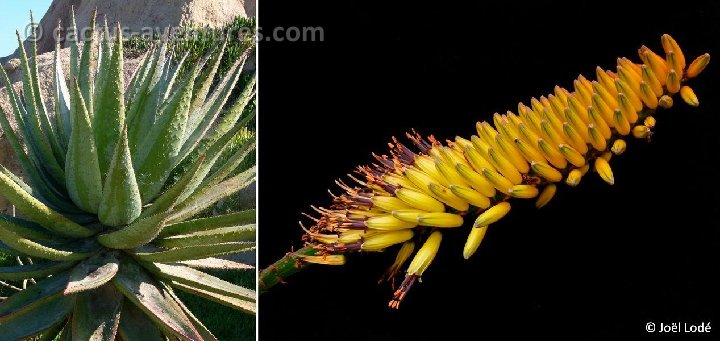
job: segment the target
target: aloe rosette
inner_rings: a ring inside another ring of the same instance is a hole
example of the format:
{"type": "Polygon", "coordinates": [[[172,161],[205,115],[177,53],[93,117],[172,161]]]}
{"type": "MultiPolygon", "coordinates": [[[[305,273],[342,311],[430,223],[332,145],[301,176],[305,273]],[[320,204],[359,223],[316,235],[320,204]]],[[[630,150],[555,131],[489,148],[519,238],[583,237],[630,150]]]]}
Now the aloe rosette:
{"type": "Polygon", "coordinates": [[[461,255],[467,260],[476,252],[491,225],[498,223],[511,209],[511,201],[534,199],[538,208],[548,205],[562,182],[571,187],[577,186],[587,173],[594,172],[612,186],[615,180],[610,164],[611,157],[625,153],[629,139],[650,140],[656,123],[655,112],[672,107],[676,93],[690,106],[699,106],[698,98],[688,84],[709,64],[710,54],[704,54],[688,62],[676,41],[667,34],[660,37],[664,58],[643,45],[638,51],[640,62],[618,57],[615,71],[596,67],[595,81],[579,75],[570,91],[557,85],[551,94],[531,99],[528,105],[519,102],[516,112],[495,113],[491,122],[477,122],[477,134],[469,138],[457,137],[444,143],[431,136],[426,138],[414,132],[406,134],[412,148],[393,138],[390,155],[375,155],[376,164],[358,167],[350,177],[354,185],[337,181],[344,193],[334,196],[330,207],[313,207],[314,215],[307,215],[312,225],[305,229],[305,247],[287,254],[260,273],[260,291],[266,291],[310,264],[341,265],[345,263],[345,254],[353,252],[373,252],[397,248],[396,258],[384,277],[391,280],[404,271],[404,279],[395,291],[388,306],[396,308],[429,267],[441,247],[443,233],[463,232],[468,236],[461,255]],[[475,220],[469,229],[458,231],[470,217],[475,220]]]}
{"type": "Polygon", "coordinates": [[[0,215],[0,251],[34,261],[0,268],[0,281],[23,282],[25,288],[0,302],[0,340],[16,340],[39,335],[48,340],[63,334],[63,340],[162,340],[179,338],[185,340],[212,340],[216,339],[179,299],[174,290],[184,291],[254,315],[256,308],[256,292],[208,274],[202,270],[246,270],[251,267],[220,256],[253,250],[255,243],[255,210],[216,216],[198,215],[255,180],[255,167],[239,173],[235,170],[256,148],[251,139],[218,166],[216,162],[251,121],[255,113],[243,109],[254,99],[255,83],[253,74],[236,97],[230,95],[240,84],[245,56],[236,62],[225,75],[217,75],[225,44],[181,72],[186,58],[173,59],[168,52],[169,38],[148,51],[126,87],[123,78],[123,40],[119,24],[114,39],[110,38],[108,25],[96,33],[94,17],[84,45],[77,37],[70,41],[70,69],[66,76],[57,44],[54,63],[54,108],[47,108],[39,84],[36,45],[31,43],[31,56],[27,55],[18,33],[23,77],[22,91],[15,91],[4,69],[2,75],[13,111],[0,115],[0,125],[22,168],[25,178],[0,168],[0,193],[13,204],[21,216],[0,215]],[[11,115],[18,127],[15,132],[7,119],[11,115]]]}

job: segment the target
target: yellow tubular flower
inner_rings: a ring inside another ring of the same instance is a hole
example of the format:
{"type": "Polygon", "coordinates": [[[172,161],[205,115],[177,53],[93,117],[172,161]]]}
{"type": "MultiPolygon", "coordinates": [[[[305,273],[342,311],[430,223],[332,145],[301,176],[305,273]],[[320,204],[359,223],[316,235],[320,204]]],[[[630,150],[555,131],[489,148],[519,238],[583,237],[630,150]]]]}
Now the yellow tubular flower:
{"type": "Polygon", "coordinates": [[[376,196],[371,198],[374,207],[380,208],[385,211],[389,211],[409,209],[412,208],[401,200],[396,197],[384,196],[376,196]]]}
{"type": "Polygon", "coordinates": [[[618,139],[613,142],[611,149],[611,151],[616,155],[621,155],[626,149],[626,142],[622,139],[618,139]]]}
{"type": "MultiPolygon", "coordinates": [[[[619,93],[623,93],[627,98],[632,106],[636,111],[641,111],[643,107],[642,101],[635,90],[629,85],[621,79],[618,78],[614,80],[619,93]]],[[[638,92],[639,90],[639,82],[638,84],[638,92]]]]}
{"type": "Polygon", "coordinates": [[[583,175],[581,171],[578,169],[573,169],[568,175],[566,179],[566,184],[572,187],[574,187],[578,185],[583,175]]]}
{"type": "Polygon", "coordinates": [[[435,164],[437,169],[447,180],[448,184],[455,184],[466,185],[466,183],[462,176],[458,173],[456,169],[448,163],[448,161],[439,158],[435,158],[435,164]]]}
{"type": "Polygon", "coordinates": [[[602,151],[606,149],[607,145],[606,139],[605,139],[600,131],[592,123],[588,125],[588,133],[590,137],[591,143],[594,148],[599,151],[602,151]]]}
{"type": "Polygon", "coordinates": [[[617,92],[614,85],[614,81],[599,65],[596,69],[596,77],[598,80],[597,82],[603,87],[605,91],[610,93],[612,96],[616,96],[617,92]]]}
{"type": "Polygon", "coordinates": [[[425,213],[418,216],[418,224],[421,226],[425,226],[445,228],[449,228],[458,227],[463,225],[463,219],[460,215],[448,213],[425,213]]]}
{"type": "Polygon", "coordinates": [[[526,160],[523,155],[513,143],[505,137],[499,135],[495,137],[497,142],[504,154],[517,170],[521,173],[527,173],[529,170],[529,164],[526,160]]]}
{"type": "Polygon", "coordinates": [[[408,275],[422,276],[434,259],[438,251],[442,238],[442,234],[438,231],[434,231],[427,239],[418,251],[408,267],[407,272],[408,275]]]}
{"type": "MultiPolygon", "coordinates": [[[[544,120],[548,122],[552,128],[556,131],[561,131],[562,125],[562,121],[560,120],[558,115],[559,115],[563,114],[564,110],[557,113],[553,112],[547,108],[545,108],[543,112],[543,116],[544,120]]],[[[542,130],[542,125],[541,127],[542,130]]],[[[542,120],[541,123],[542,124],[542,120]]]]}
{"type": "Polygon", "coordinates": [[[646,64],[651,68],[653,72],[657,77],[663,87],[666,83],[667,76],[669,71],[669,68],[663,58],[656,54],[646,47],[642,46],[644,47],[644,52],[640,56],[646,64]]]}
{"type": "Polygon", "coordinates": [[[389,214],[373,217],[372,217],[365,221],[365,225],[369,228],[377,230],[386,231],[398,230],[405,229],[409,229],[414,227],[418,225],[417,223],[412,223],[403,221],[398,219],[389,214]]]}
{"type": "Polygon", "coordinates": [[[673,94],[677,93],[680,89],[680,75],[675,71],[677,70],[671,69],[668,75],[667,82],[667,90],[672,94],[673,94]]]}
{"type": "Polygon", "coordinates": [[[463,257],[468,260],[477,250],[483,240],[489,226],[487,225],[485,226],[472,228],[467,238],[465,245],[463,249],[463,257]]]}
{"type": "Polygon", "coordinates": [[[707,52],[694,60],[690,65],[687,70],[686,76],[689,78],[693,78],[703,71],[708,64],[710,60],[710,56],[707,52]]]}
{"type": "Polygon", "coordinates": [[[556,192],[557,188],[555,184],[547,184],[540,194],[537,199],[535,205],[538,209],[543,207],[549,203],[550,201],[554,196],[556,192]]]}
{"type": "Polygon", "coordinates": [[[663,88],[659,81],[656,77],[651,68],[645,65],[641,65],[642,75],[642,80],[649,85],[656,97],[660,97],[663,93],[663,88]]]}
{"type": "Polygon", "coordinates": [[[607,160],[603,158],[598,158],[595,160],[594,169],[600,176],[604,181],[611,185],[614,185],[614,178],[613,173],[607,160]]]}
{"type": "Polygon", "coordinates": [[[469,207],[469,203],[456,196],[446,187],[435,184],[430,184],[429,189],[435,198],[456,210],[461,211],[467,211],[469,207]]]}
{"type": "Polygon", "coordinates": [[[545,162],[545,157],[537,150],[533,146],[529,144],[525,141],[519,138],[515,138],[514,142],[518,149],[526,160],[529,162],[545,162]]]}
{"type": "Polygon", "coordinates": [[[584,156],[570,146],[565,144],[560,144],[559,146],[560,152],[566,160],[576,167],[580,167],[585,165],[585,160],[584,156]]]}
{"type": "Polygon", "coordinates": [[[570,145],[582,154],[586,153],[588,149],[586,143],[576,130],[567,122],[564,122],[563,127],[563,131],[565,135],[565,140],[569,142],[570,145]]]}
{"type": "Polygon", "coordinates": [[[478,173],[474,171],[471,167],[458,163],[456,165],[456,169],[461,176],[470,184],[470,186],[482,194],[488,197],[493,197],[496,192],[495,188],[485,177],[478,173]]]}
{"type": "Polygon", "coordinates": [[[449,185],[446,178],[439,172],[435,164],[435,162],[431,157],[424,155],[417,155],[415,159],[414,165],[422,172],[429,176],[433,180],[444,186],[449,185]]]}
{"type": "Polygon", "coordinates": [[[504,177],[499,173],[490,169],[484,168],[482,170],[482,174],[494,188],[503,193],[508,195],[508,190],[514,185],[511,181],[504,177]]]}
{"type": "Polygon", "coordinates": [[[559,148],[554,145],[552,145],[546,141],[542,139],[538,139],[538,145],[539,149],[545,158],[554,166],[560,169],[567,167],[567,162],[561,153],[560,154],[559,148]]]}
{"type": "MultiPolygon", "coordinates": [[[[621,66],[617,66],[618,75],[620,80],[628,85],[633,91],[637,91],[639,88],[639,84],[640,78],[633,74],[632,72],[621,66]]],[[[622,91],[626,91],[628,89],[626,88],[622,90],[622,91]]],[[[618,87],[618,91],[621,91],[619,88],[618,87]]]]}
{"type": "Polygon", "coordinates": [[[386,278],[391,278],[395,276],[395,275],[400,269],[407,261],[414,251],[415,247],[415,243],[412,241],[408,241],[403,243],[399,250],[393,263],[386,272],[386,278]]]}
{"type": "Polygon", "coordinates": [[[404,230],[373,234],[365,238],[362,244],[361,249],[365,251],[380,251],[385,249],[390,246],[398,244],[403,243],[411,239],[414,235],[413,230],[408,229],[404,230]]]}
{"type": "Polygon", "coordinates": [[[527,199],[534,198],[540,193],[536,186],[532,185],[516,185],[510,188],[509,193],[512,197],[519,198],[527,199]]]}
{"type": "MultiPolygon", "coordinates": [[[[576,118],[582,120],[583,123],[589,123],[589,118],[587,112],[587,106],[583,104],[578,100],[574,94],[571,94],[568,98],[568,107],[576,118]]],[[[568,113],[566,110],[565,114],[567,120],[568,113]]]]}
{"type": "Polygon", "coordinates": [[[623,114],[630,123],[635,123],[639,117],[635,109],[628,98],[622,93],[618,93],[618,100],[620,107],[620,109],[623,114]]]}
{"type": "Polygon", "coordinates": [[[489,148],[488,152],[491,162],[499,172],[514,184],[518,184],[522,182],[522,176],[518,170],[514,166],[511,162],[499,153],[493,148],[489,148]]]}
{"type": "MultiPolygon", "coordinates": [[[[550,144],[556,145],[564,142],[564,139],[560,136],[556,130],[546,119],[541,122],[541,128],[542,138],[546,139],[550,144]]],[[[562,133],[562,129],[558,131],[562,133]]]]}
{"type": "Polygon", "coordinates": [[[667,34],[663,34],[661,38],[661,42],[664,50],[666,54],[671,53],[671,52],[675,54],[677,58],[679,69],[684,69],[686,65],[686,61],[685,57],[678,44],[671,36],[667,34]]]}
{"type": "Polygon", "coordinates": [[[655,94],[652,90],[648,84],[641,80],[640,87],[640,95],[643,102],[647,107],[651,109],[655,109],[658,105],[658,100],[655,94]]]}
{"type": "Polygon", "coordinates": [[[618,133],[624,136],[629,134],[631,129],[631,128],[630,124],[622,113],[621,110],[617,109],[616,108],[613,118],[615,125],[615,127],[618,133]]]}
{"type": "Polygon", "coordinates": [[[688,86],[683,86],[680,90],[680,94],[683,100],[688,104],[692,106],[699,106],[699,101],[696,95],[692,89],[688,86]]]}
{"type": "Polygon", "coordinates": [[[683,72],[683,67],[681,67],[680,63],[676,56],[675,55],[674,51],[671,51],[666,54],[666,62],[669,68],[676,71],[678,78],[682,78],[683,72]]]}
{"type": "Polygon", "coordinates": [[[593,119],[591,111],[595,111],[609,126],[612,126],[612,112],[611,108],[607,105],[597,93],[594,93],[592,99],[592,106],[588,108],[588,112],[590,117],[591,123],[593,119]]]}
{"type": "Polygon", "coordinates": [[[605,86],[596,81],[593,81],[593,88],[594,92],[593,96],[598,95],[607,106],[612,107],[617,107],[617,100],[615,99],[617,95],[617,91],[614,87],[614,82],[613,85],[613,91],[608,90],[605,86]]]}
{"type": "Polygon", "coordinates": [[[478,192],[470,188],[465,187],[457,185],[450,185],[450,189],[452,193],[470,203],[471,205],[485,209],[490,206],[491,202],[490,202],[489,198],[478,192]]]}
{"type": "Polygon", "coordinates": [[[392,216],[400,220],[410,223],[417,223],[418,221],[418,217],[420,214],[427,213],[426,211],[410,209],[411,210],[400,210],[392,211],[392,216]]]}
{"type": "Polygon", "coordinates": [[[543,163],[534,162],[530,164],[532,169],[537,175],[551,182],[558,182],[562,180],[562,174],[558,170],[547,164],[543,163]]]}
{"type": "Polygon", "coordinates": [[[395,195],[401,200],[410,206],[418,209],[430,212],[445,212],[445,206],[441,202],[430,196],[424,193],[417,191],[405,188],[401,188],[396,191],[395,195]]]}
{"type": "Polygon", "coordinates": [[[478,216],[473,225],[473,227],[479,227],[489,225],[498,221],[501,219],[510,211],[511,207],[510,203],[506,202],[502,202],[497,204],[486,210],[478,216]]]}
{"type": "Polygon", "coordinates": [[[490,156],[484,157],[478,149],[472,146],[465,147],[465,155],[470,164],[472,168],[479,172],[486,168],[490,169],[495,170],[495,168],[488,160],[490,156]]]}
{"type": "Polygon", "coordinates": [[[588,111],[590,116],[591,122],[601,133],[605,139],[610,139],[612,132],[607,120],[609,118],[609,122],[613,122],[613,116],[612,112],[607,119],[599,115],[598,111],[591,107],[589,107],[588,111]]]}

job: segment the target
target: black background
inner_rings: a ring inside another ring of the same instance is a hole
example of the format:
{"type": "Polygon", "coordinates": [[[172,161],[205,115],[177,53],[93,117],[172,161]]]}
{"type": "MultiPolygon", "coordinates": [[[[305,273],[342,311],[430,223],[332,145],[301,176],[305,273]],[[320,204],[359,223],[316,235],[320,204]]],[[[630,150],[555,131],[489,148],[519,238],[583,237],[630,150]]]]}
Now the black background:
{"type": "MultiPolygon", "coordinates": [[[[325,42],[261,42],[259,71],[260,161],[260,267],[266,267],[292,247],[300,247],[298,221],[311,204],[327,206],[334,179],[371,160],[370,152],[384,153],[391,136],[400,136],[411,128],[443,139],[474,134],[476,120],[490,120],[493,112],[516,111],[518,101],[550,93],[556,84],[569,88],[579,72],[594,79],[595,65],[614,69],[616,57],[625,56],[637,61],[637,49],[642,43],[660,52],[660,34],[671,33],[684,49],[688,62],[706,51],[716,58],[699,78],[691,82],[702,104],[699,108],[688,107],[677,95],[674,108],[659,112],[655,137],[649,144],[631,139],[626,154],[611,160],[617,185],[609,186],[590,172],[574,190],[563,185],[549,206],[537,211],[530,201],[515,204],[509,216],[491,227],[480,249],[469,262],[461,258],[467,227],[446,234],[438,257],[397,311],[386,308],[393,289],[388,284],[376,285],[377,280],[394,258],[394,252],[350,256],[345,267],[314,266],[260,297],[259,318],[261,340],[358,340],[511,339],[525,335],[598,340],[645,336],[646,322],[713,322],[711,338],[720,339],[718,282],[720,190],[718,171],[720,104],[720,2],[677,1],[673,4],[585,1],[563,3],[449,2],[260,1],[260,25],[265,35],[276,26],[323,26],[325,42]]],[[[652,335],[653,339],[688,339],[690,335],[652,335]]]]}

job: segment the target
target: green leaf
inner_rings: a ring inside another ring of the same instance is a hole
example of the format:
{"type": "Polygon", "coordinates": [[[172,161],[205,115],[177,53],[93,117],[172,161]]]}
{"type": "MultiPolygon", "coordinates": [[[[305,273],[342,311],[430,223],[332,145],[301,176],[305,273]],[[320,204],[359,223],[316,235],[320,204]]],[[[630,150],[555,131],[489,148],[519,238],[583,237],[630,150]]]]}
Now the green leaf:
{"type": "Polygon", "coordinates": [[[118,329],[118,333],[122,340],[165,341],[166,339],[159,327],[142,311],[136,307],[133,303],[126,299],[126,300],[122,307],[121,318],[118,329]]]}
{"type": "Polygon", "coordinates": [[[231,147],[233,143],[232,140],[241,133],[244,127],[238,125],[230,132],[215,142],[207,152],[207,156],[201,166],[197,171],[197,175],[192,178],[192,181],[187,184],[185,189],[177,196],[177,202],[181,202],[193,194],[198,187],[210,187],[208,186],[200,186],[201,182],[205,179],[207,175],[220,157],[222,156],[223,152],[231,147]]]}
{"type": "Polygon", "coordinates": [[[87,34],[84,38],[83,50],[80,59],[79,70],[79,74],[76,76],[80,90],[89,114],[94,113],[94,98],[93,80],[94,64],[97,60],[96,52],[94,43],[97,11],[97,7],[93,12],[89,26],[87,28],[87,34]]]}
{"type": "Polygon", "coordinates": [[[224,163],[221,166],[215,173],[205,178],[201,184],[198,187],[202,188],[215,185],[226,178],[240,166],[247,156],[251,154],[256,149],[256,143],[253,141],[248,141],[224,163]]]}
{"type": "Polygon", "coordinates": [[[102,195],[101,191],[102,185],[97,150],[90,118],[77,82],[73,89],[73,128],[67,154],[65,171],[67,190],[74,203],[86,212],[97,214],[102,195]]]}
{"type": "Polygon", "coordinates": [[[254,290],[248,289],[226,281],[206,273],[181,265],[154,263],[141,263],[145,268],[154,273],[160,278],[181,283],[190,286],[227,296],[252,302],[256,302],[257,295],[254,290]]]}
{"type": "Polygon", "coordinates": [[[182,177],[161,195],[147,208],[140,215],[141,218],[150,216],[156,214],[166,213],[182,200],[181,195],[193,182],[198,182],[197,178],[202,178],[205,174],[198,174],[199,171],[204,162],[204,158],[200,158],[193,167],[193,168],[184,173],[182,177]]]}
{"type": "Polygon", "coordinates": [[[31,309],[8,316],[0,323],[0,334],[4,340],[19,340],[33,336],[62,322],[72,309],[74,297],[69,297],[59,296],[47,301],[40,305],[36,306],[31,309]]]}
{"type": "Polygon", "coordinates": [[[93,124],[94,129],[101,174],[106,174],[108,167],[113,159],[115,148],[121,138],[122,131],[125,124],[125,116],[123,56],[122,32],[118,24],[116,35],[116,40],[112,54],[112,59],[106,67],[103,82],[98,84],[98,93],[96,107],[93,124]]]}
{"type": "Polygon", "coordinates": [[[144,53],[138,62],[139,66],[135,69],[128,85],[125,94],[125,100],[128,108],[131,106],[137,95],[140,91],[146,77],[147,76],[148,66],[152,64],[152,55],[154,55],[155,48],[153,47],[144,53]]]}
{"type": "Polygon", "coordinates": [[[94,231],[86,227],[77,224],[71,221],[62,215],[52,210],[23,190],[18,184],[1,172],[0,173],[0,193],[21,212],[30,219],[38,223],[44,227],[65,236],[74,237],[87,237],[94,234],[94,231]]]}
{"type": "Polygon", "coordinates": [[[173,214],[169,218],[169,223],[178,222],[193,216],[198,213],[214,204],[220,200],[229,196],[248,186],[255,180],[256,170],[256,165],[249,169],[235,176],[216,185],[203,188],[192,195],[176,207],[173,214]]]}
{"type": "Polygon", "coordinates": [[[63,330],[69,322],[66,320],[61,320],[60,322],[49,328],[43,331],[41,335],[38,339],[38,341],[46,341],[65,340],[60,337],[63,330]]]}
{"type": "Polygon", "coordinates": [[[230,214],[184,221],[179,223],[168,225],[161,231],[158,237],[161,238],[165,238],[169,236],[178,235],[210,230],[224,227],[228,227],[242,225],[249,223],[254,223],[256,220],[256,210],[248,210],[230,214]]]}
{"type": "Polygon", "coordinates": [[[172,286],[181,290],[213,301],[231,308],[252,314],[256,314],[257,309],[256,307],[256,303],[221,294],[207,290],[202,289],[178,282],[179,281],[170,281],[172,286]]]}
{"type": "Polygon", "coordinates": [[[137,99],[134,100],[127,117],[128,122],[128,138],[132,156],[135,156],[143,140],[155,123],[156,117],[159,107],[160,90],[158,84],[162,79],[165,69],[166,71],[168,39],[166,38],[153,57],[153,62],[143,85],[143,90],[138,93],[137,99]]]}
{"type": "MultiPolygon", "coordinates": [[[[250,100],[254,95],[255,75],[246,84],[243,91],[224,116],[220,118],[218,123],[212,125],[212,130],[208,130],[208,126],[204,126],[200,125],[197,130],[200,130],[195,134],[189,137],[183,147],[182,152],[183,162],[193,162],[198,156],[206,153],[206,151],[222,137],[239,125],[244,127],[250,119],[244,119],[240,124],[236,124],[250,100]],[[204,132],[200,128],[206,129],[204,132]]],[[[210,101],[208,105],[213,105],[210,101]]],[[[219,106],[218,110],[223,108],[219,106]]]]}
{"type": "Polygon", "coordinates": [[[211,245],[223,243],[255,240],[256,232],[255,225],[247,225],[245,226],[239,226],[227,227],[181,235],[174,236],[164,239],[154,241],[153,244],[160,247],[169,248],[179,248],[193,246],[211,245]]]}
{"type": "Polygon", "coordinates": [[[30,67],[35,105],[41,124],[43,130],[48,140],[55,159],[57,159],[61,167],[64,163],[65,156],[63,151],[60,146],[59,142],[51,124],[39,85],[40,81],[37,64],[37,32],[33,16],[31,11],[31,36],[27,39],[31,42],[31,52],[30,67]]]}
{"type": "Polygon", "coordinates": [[[197,71],[193,71],[193,75],[187,76],[176,92],[162,108],[156,123],[148,133],[133,159],[134,165],[137,170],[139,187],[143,203],[150,202],[158,195],[171,171],[176,165],[178,153],[182,145],[182,140],[188,116],[190,101],[192,97],[192,79],[197,71]]]}
{"type": "Polygon", "coordinates": [[[35,96],[33,88],[33,81],[31,74],[29,63],[19,32],[16,32],[20,53],[21,66],[23,75],[23,89],[25,101],[25,106],[22,112],[26,130],[25,142],[34,150],[39,162],[38,167],[42,167],[51,178],[61,187],[64,183],[64,172],[62,167],[55,157],[47,140],[40,121],[41,116],[35,102],[35,96]]]}
{"type": "MultiPolygon", "coordinates": [[[[235,63],[229,74],[224,78],[208,101],[196,114],[192,116],[193,121],[189,121],[184,134],[182,150],[179,154],[184,157],[193,150],[209,129],[214,128],[214,122],[219,115],[227,100],[234,89],[240,77],[244,58],[235,63]]],[[[199,153],[204,153],[204,150],[200,150],[199,153]]]]}
{"type": "MultiPolygon", "coordinates": [[[[209,62],[212,63],[211,67],[207,68],[197,77],[190,112],[191,117],[199,113],[200,107],[205,103],[207,96],[214,81],[215,76],[223,58],[228,41],[226,39],[218,51],[209,62]]],[[[207,64],[203,63],[203,66],[207,64]]],[[[194,122],[194,119],[190,120],[194,122]]]]}
{"type": "Polygon", "coordinates": [[[125,227],[115,231],[99,235],[97,239],[101,244],[109,248],[118,249],[132,249],[147,244],[156,237],[165,224],[167,215],[163,214],[158,214],[137,221],[125,227]]]}
{"type": "Polygon", "coordinates": [[[163,288],[174,301],[181,307],[183,311],[188,317],[193,324],[196,329],[201,336],[203,341],[218,341],[217,339],[207,328],[184,304],[175,294],[171,287],[162,282],[163,288]]]}
{"type": "Polygon", "coordinates": [[[189,267],[194,269],[205,270],[251,270],[255,268],[255,267],[247,264],[241,263],[226,259],[210,257],[205,259],[191,260],[178,262],[178,263],[189,267]]]}
{"type": "Polygon", "coordinates": [[[126,298],[139,308],[157,324],[170,331],[177,336],[187,340],[203,340],[192,323],[176,303],[160,286],[153,278],[136,263],[130,259],[123,258],[120,271],[112,280],[115,285],[126,298]]]}
{"type": "Polygon", "coordinates": [[[43,263],[3,267],[0,267],[0,280],[18,281],[31,278],[43,278],[57,273],[67,269],[76,264],[75,262],[47,262],[43,263]]]}
{"type": "Polygon", "coordinates": [[[123,306],[124,296],[110,284],[106,284],[95,290],[84,292],[77,295],[72,321],[72,332],[74,340],[103,341],[114,341],[116,336],[121,316],[121,310],[123,306]]]}
{"type": "MultiPolygon", "coordinates": [[[[73,205],[67,203],[67,199],[62,198],[62,195],[54,188],[54,184],[39,171],[33,164],[28,157],[8,121],[5,113],[0,107],[0,125],[21,166],[23,171],[33,184],[36,191],[33,191],[32,196],[43,202],[56,208],[61,208],[65,210],[72,211],[73,205]]],[[[13,179],[16,183],[21,184],[15,180],[15,176],[3,167],[2,172],[13,179]]],[[[10,92],[11,102],[13,102],[12,90],[10,92]]],[[[18,124],[22,124],[21,120],[18,124]]]]}
{"type": "Polygon", "coordinates": [[[79,33],[77,27],[76,19],[75,15],[74,6],[71,6],[71,27],[68,33],[68,37],[70,48],[70,70],[72,78],[78,78],[79,72],[79,68],[80,54],[78,41],[82,40],[78,36],[79,33]]]}
{"type": "Polygon", "coordinates": [[[30,239],[51,240],[55,240],[58,238],[40,225],[32,222],[10,216],[4,214],[0,214],[0,221],[6,222],[2,225],[7,229],[15,233],[21,237],[30,239]]]}
{"type": "Polygon", "coordinates": [[[135,257],[140,260],[150,262],[176,262],[188,260],[199,259],[237,253],[243,252],[255,248],[255,242],[229,242],[225,243],[212,245],[188,246],[190,247],[177,248],[161,251],[148,251],[142,250],[135,253],[135,257]]]}
{"type": "Polygon", "coordinates": [[[70,278],[64,291],[64,295],[68,295],[98,288],[108,282],[117,274],[119,267],[119,261],[115,252],[102,252],[85,260],[72,269],[70,273],[70,278]]]}
{"type": "MultiPolygon", "coordinates": [[[[26,311],[32,310],[39,306],[58,297],[62,297],[62,291],[69,277],[69,272],[64,272],[39,281],[34,285],[9,297],[0,304],[0,326],[3,326],[9,320],[26,311]]],[[[6,335],[1,332],[0,335],[6,335]]]]}
{"type": "Polygon", "coordinates": [[[45,245],[49,243],[43,243],[24,238],[13,232],[8,227],[14,224],[0,220],[0,240],[5,244],[25,255],[57,261],[76,261],[86,258],[92,254],[92,252],[86,252],[70,250],[59,249],[50,245],[45,245]]]}
{"type": "MultiPolygon", "coordinates": [[[[62,147],[67,151],[67,147],[72,128],[71,124],[70,101],[70,96],[66,81],[66,77],[62,66],[62,62],[60,58],[60,52],[61,48],[59,39],[57,39],[54,55],[54,78],[55,100],[55,107],[56,129],[57,135],[62,147]]],[[[60,32],[61,24],[58,22],[58,32],[60,32]]],[[[65,158],[65,154],[63,154],[63,161],[65,158]]]]}
{"type": "Polygon", "coordinates": [[[130,223],[140,216],[142,209],[141,199],[133,167],[127,140],[127,132],[124,128],[120,136],[120,142],[116,144],[115,150],[105,182],[102,199],[100,203],[98,216],[102,223],[109,226],[122,226],[130,223]]]}

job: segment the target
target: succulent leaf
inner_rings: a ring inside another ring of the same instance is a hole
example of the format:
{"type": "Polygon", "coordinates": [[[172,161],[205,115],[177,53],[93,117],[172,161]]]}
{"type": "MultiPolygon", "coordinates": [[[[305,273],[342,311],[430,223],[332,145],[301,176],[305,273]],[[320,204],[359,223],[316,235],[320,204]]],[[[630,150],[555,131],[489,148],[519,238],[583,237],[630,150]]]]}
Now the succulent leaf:
{"type": "Polygon", "coordinates": [[[135,253],[135,257],[140,260],[148,262],[176,262],[186,260],[191,260],[224,255],[237,253],[249,250],[255,248],[255,243],[247,242],[230,242],[211,245],[192,246],[180,248],[175,248],[162,251],[147,251],[143,250],[135,253]]]}
{"type": "Polygon", "coordinates": [[[255,291],[233,284],[211,275],[182,265],[178,265],[157,263],[143,263],[143,266],[163,279],[174,281],[200,289],[252,302],[256,301],[257,295],[255,291]]]}
{"type": "Polygon", "coordinates": [[[113,282],[120,292],[133,304],[141,310],[155,322],[175,335],[185,340],[203,340],[182,310],[161,286],[160,284],[136,263],[130,259],[123,258],[120,270],[117,275],[113,278],[113,282]]]}
{"type": "Polygon", "coordinates": [[[68,148],[65,169],[66,184],[69,195],[75,204],[86,212],[97,213],[102,195],[98,189],[102,188],[102,184],[98,159],[97,149],[88,110],[76,80],[72,91],[73,127],[68,148]]]}
{"type": "Polygon", "coordinates": [[[117,256],[114,252],[102,252],[85,260],[80,263],[70,271],[70,277],[63,294],[68,295],[98,288],[108,282],[117,274],[119,267],[119,260],[117,256]]]}
{"type": "Polygon", "coordinates": [[[190,234],[195,232],[204,231],[225,227],[237,226],[255,222],[256,212],[255,210],[248,210],[235,213],[210,217],[191,220],[168,225],[161,231],[158,237],[161,238],[165,238],[169,236],[185,234],[190,234]]]}
{"type": "Polygon", "coordinates": [[[128,224],[132,222],[141,215],[142,208],[141,199],[133,167],[127,139],[127,132],[124,128],[119,137],[120,139],[116,146],[103,189],[102,199],[99,208],[98,217],[103,224],[110,226],[119,226],[128,224]]]}
{"type": "Polygon", "coordinates": [[[75,340],[102,341],[114,341],[120,320],[122,307],[125,300],[124,296],[111,284],[104,284],[96,290],[84,292],[77,295],[72,320],[72,335],[75,340]]]}
{"type": "Polygon", "coordinates": [[[65,270],[76,264],[75,262],[47,262],[43,263],[3,267],[0,267],[0,280],[6,280],[17,281],[32,278],[43,278],[65,270]]]}

